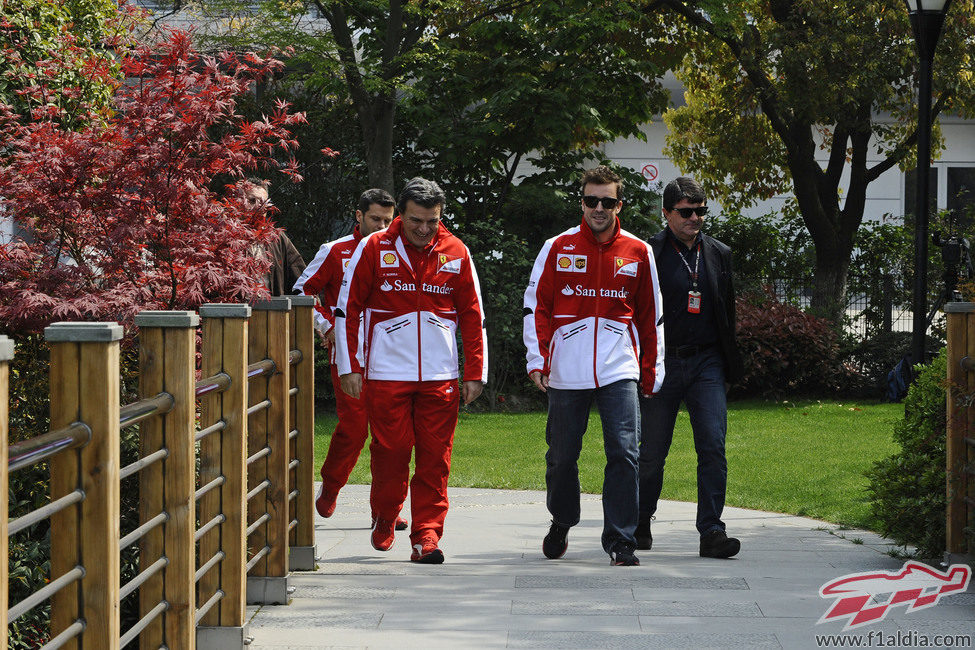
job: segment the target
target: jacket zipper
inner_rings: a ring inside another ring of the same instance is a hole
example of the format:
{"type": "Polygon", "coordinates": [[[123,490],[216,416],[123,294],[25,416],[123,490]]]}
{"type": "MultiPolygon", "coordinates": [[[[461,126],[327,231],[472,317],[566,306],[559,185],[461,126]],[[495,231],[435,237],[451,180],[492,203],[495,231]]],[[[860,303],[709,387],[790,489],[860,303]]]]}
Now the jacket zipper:
{"type": "Polygon", "coordinates": [[[596,253],[595,260],[597,268],[597,278],[596,288],[598,292],[597,295],[595,323],[593,343],[593,365],[594,381],[596,388],[600,387],[597,370],[598,337],[599,327],[599,318],[601,303],[601,272],[603,264],[602,261],[603,245],[598,242],[596,244],[596,253]]]}

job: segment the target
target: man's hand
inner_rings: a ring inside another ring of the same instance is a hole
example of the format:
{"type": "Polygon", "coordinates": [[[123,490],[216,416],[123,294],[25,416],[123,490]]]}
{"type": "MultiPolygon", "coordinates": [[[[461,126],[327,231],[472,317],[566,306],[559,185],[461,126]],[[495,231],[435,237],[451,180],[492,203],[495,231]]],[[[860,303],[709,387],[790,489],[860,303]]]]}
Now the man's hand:
{"type": "Polygon", "coordinates": [[[333,327],[324,335],[327,346],[333,346],[335,343],[335,328],[333,327]]]}
{"type": "Polygon", "coordinates": [[[341,387],[343,391],[353,398],[358,399],[360,398],[362,387],[362,377],[361,373],[351,373],[340,376],[340,381],[341,387]]]}
{"type": "Polygon", "coordinates": [[[541,373],[541,371],[535,370],[530,373],[529,377],[542,392],[547,392],[547,388],[549,384],[549,380],[548,376],[541,373]]]}
{"type": "Polygon", "coordinates": [[[462,394],[463,404],[466,405],[475,400],[483,391],[483,383],[478,380],[471,381],[462,381],[462,394]]]}

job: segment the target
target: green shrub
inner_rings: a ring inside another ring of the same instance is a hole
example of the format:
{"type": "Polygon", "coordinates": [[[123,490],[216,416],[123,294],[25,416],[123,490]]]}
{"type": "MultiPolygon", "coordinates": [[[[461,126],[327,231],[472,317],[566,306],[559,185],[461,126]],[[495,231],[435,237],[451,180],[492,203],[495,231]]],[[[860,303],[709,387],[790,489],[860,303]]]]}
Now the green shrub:
{"type": "Polygon", "coordinates": [[[900,544],[916,546],[919,557],[940,558],[945,548],[946,488],[946,356],[943,351],[931,364],[921,369],[905,400],[905,417],[894,426],[894,439],[901,447],[901,451],[879,462],[866,473],[872,513],[880,523],[882,533],[900,544]]]}

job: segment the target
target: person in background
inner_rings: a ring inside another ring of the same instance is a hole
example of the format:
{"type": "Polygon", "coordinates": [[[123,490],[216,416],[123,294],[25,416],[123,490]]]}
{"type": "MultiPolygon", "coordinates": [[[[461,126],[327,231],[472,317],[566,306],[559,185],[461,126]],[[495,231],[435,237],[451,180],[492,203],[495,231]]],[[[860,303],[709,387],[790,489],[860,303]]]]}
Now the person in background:
{"type": "MultiPolygon", "coordinates": [[[[272,260],[270,269],[263,282],[272,296],[283,296],[292,295],[292,288],[305,269],[305,262],[285,232],[281,231],[278,237],[264,250],[255,251],[257,255],[265,255],[272,260]]],[[[260,210],[263,215],[273,205],[269,198],[269,180],[255,178],[248,178],[244,183],[242,188],[245,207],[251,210],[260,210]]]]}

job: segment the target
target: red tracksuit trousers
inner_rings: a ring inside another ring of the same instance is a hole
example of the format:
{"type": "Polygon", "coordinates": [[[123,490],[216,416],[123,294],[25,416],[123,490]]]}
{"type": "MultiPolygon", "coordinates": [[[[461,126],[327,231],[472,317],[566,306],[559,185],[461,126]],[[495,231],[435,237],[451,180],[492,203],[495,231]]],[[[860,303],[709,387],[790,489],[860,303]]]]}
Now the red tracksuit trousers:
{"type": "Polygon", "coordinates": [[[458,416],[460,397],[457,379],[441,381],[401,381],[367,380],[365,384],[365,401],[372,437],[370,445],[372,478],[371,499],[372,511],[381,518],[389,520],[397,516],[407,495],[407,481],[411,500],[411,544],[430,542],[437,543],[441,538],[448,508],[447,487],[453,438],[458,416]],[[411,481],[409,475],[411,455],[415,448],[415,469],[411,481]]]}
{"type": "Polygon", "coordinates": [[[337,493],[347,482],[368,436],[368,426],[366,412],[366,400],[353,398],[343,391],[341,387],[334,359],[331,368],[331,375],[336,404],[338,423],[332,435],[327,454],[320,471],[322,477],[325,494],[337,493]]]}

